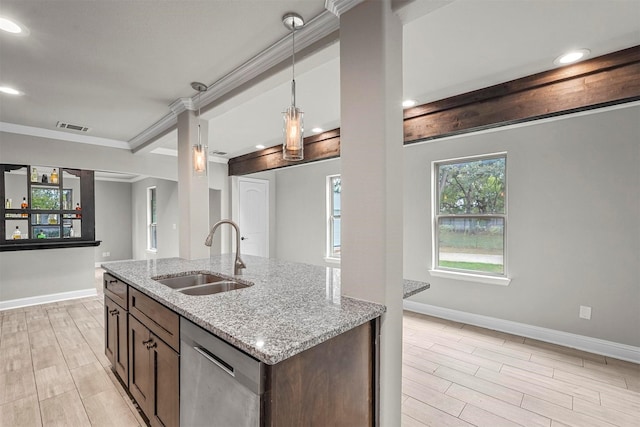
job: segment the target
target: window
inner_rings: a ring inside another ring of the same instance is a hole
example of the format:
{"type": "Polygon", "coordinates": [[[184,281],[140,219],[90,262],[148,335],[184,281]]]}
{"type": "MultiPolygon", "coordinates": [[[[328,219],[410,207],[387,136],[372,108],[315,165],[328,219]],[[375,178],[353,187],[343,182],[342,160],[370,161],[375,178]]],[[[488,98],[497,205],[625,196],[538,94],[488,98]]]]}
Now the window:
{"type": "Polygon", "coordinates": [[[156,208],[157,204],[156,191],[156,187],[149,187],[147,190],[147,225],[148,223],[147,232],[147,249],[151,251],[157,251],[157,215],[156,208]]]}
{"type": "Polygon", "coordinates": [[[339,259],[341,250],[340,236],[341,232],[341,206],[340,202],[341,188],[341,179],[340,175],[327,176],[327,258],[332,259],[339,259]]]}
{"type": "Polygon", "coordinates": [[[506,276],[505,260],[506,200],[506,153],[500,153],[487,156],[434,162],[434,217],[433,221],[434,251],[434,270],[457,272],[488,276],[506,276]]]}

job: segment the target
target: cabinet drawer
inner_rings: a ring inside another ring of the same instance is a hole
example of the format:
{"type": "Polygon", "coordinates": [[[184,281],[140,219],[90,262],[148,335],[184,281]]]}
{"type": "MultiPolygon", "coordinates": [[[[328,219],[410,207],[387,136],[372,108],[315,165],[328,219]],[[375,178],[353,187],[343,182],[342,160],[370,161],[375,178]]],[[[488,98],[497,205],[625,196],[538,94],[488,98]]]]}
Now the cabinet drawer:
{"type": "Polygon", "coordinates": [[[174,312],[132,287],[129,291],[129,312],[148,328],[152,332],[179,353],[179,316],[174,312]]]}
{"type": "Polygon", "coordinates": [[[104,289],[104,293],[112,299],[116,303],[126,310],[128,309],[128,285],[124,282],[105,272],[103,276],[104,289]]]}

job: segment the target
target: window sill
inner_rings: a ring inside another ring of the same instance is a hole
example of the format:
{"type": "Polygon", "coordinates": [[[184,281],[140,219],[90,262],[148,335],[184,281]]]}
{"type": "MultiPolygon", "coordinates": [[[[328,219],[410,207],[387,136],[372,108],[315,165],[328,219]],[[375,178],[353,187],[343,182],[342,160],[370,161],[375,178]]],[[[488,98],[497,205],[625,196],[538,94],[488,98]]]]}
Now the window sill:
{"type": "Polygon", "coordinates": [[[433,277],[437,277],[460,280],[492,285],[505,286],[509,286],[511,279],[506,277],[502,277],[490,276],[468,273],[456,272],[444,270],[430,269],[429,272],[433,277]]]}
{"type": "Polygon", "coordinates": [[[335,264],[339,264],[341,263],[341,259],[339,258],[330,257],[326,257],[324,258],[325,262],[335,264]]]}

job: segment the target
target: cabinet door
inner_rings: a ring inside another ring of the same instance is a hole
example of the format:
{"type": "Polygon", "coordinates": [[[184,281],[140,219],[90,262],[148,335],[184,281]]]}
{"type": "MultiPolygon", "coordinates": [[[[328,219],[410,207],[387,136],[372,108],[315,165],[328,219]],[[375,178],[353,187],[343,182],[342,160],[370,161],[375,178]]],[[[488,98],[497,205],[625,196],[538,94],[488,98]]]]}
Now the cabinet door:
{"type": "Polygon", "coordinates": [[[151,426],[160,426],[171,427],[179,425],[179,355],[174,350],[153,334],[151,334],[151,370],[153,378],[153,402],[151,412],[147,413],[151,426]]]}
{"type": "Polygon", "coordinates": [[[145,414],[149,414],[152,407],[152,381],[150,359],[150,352],[148,346],[151,342],[149,330],[137,320],[129,314],[129,391],[145,414]]]}
{"type": "Polygon", "coordinates": [[[117,333],[116,340],[116,344],[113,365],[115,367],[116,373],[124,383],[128,385],[128,315],[127,311],[116,305],[116,311],[113,316],[117,333]]]}
{"type": "Polygon", "coordinates": [[[105,349],[105,354],[113,367],[115,367],[115,358],[117,342],[116,338],[117,334],[117,328],[114,317],[110,314],[116,309],[116,305],[109,297],[105,297],[104,311],[105,349]]]}

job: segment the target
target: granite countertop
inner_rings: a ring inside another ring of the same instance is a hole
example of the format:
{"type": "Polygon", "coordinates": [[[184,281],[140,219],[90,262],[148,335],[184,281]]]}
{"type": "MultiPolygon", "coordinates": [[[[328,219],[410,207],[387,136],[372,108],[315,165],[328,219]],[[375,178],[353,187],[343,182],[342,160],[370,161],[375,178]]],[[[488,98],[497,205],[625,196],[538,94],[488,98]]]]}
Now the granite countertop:
{"type": "MultiPolygon", "coordinates": [[[[275,364],[316,345],[382,315],[387,309],[382,305],[340,296],[340,269],[324,267],[251,256],[242,256],[247,266],[241,277],[232,276],[234,256],[229,254],[189,261],[177,258],[137,261],[120,261],[101,264],[105,270],[200,326],[265,363],[275,364]],[[253,286],[235,291],[203,296],[192,296],[183,294],[152,279],[159,277],[201,271],[212,272],[253,286]]],[[[430,287],[425,283],[405,280],[404,298],[430,287]]]]}

